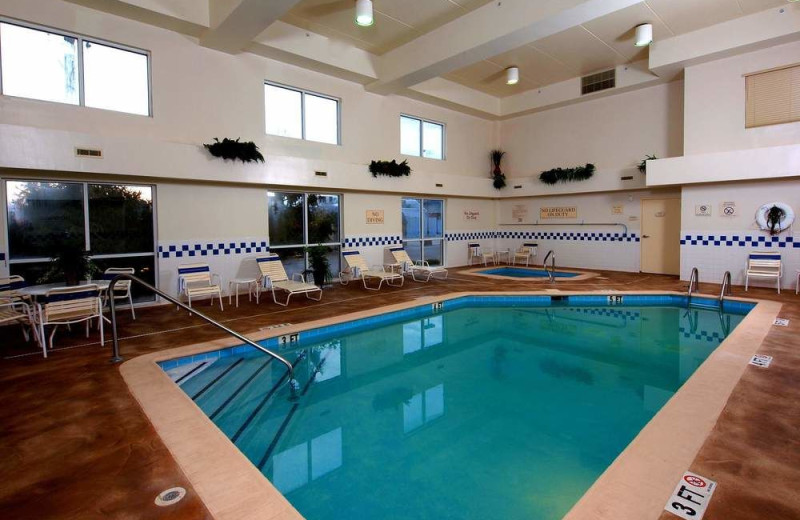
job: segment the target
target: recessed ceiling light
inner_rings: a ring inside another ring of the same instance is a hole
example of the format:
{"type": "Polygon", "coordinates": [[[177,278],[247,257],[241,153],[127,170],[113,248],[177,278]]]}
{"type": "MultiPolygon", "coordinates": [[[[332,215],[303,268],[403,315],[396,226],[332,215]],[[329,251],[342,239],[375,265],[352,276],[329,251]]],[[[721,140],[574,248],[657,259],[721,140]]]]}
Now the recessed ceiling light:
{"type": "Polygon", "coordinates": [[[642,47],[647,46],[652,43],[653,39],[653,28],[652,24],[644,23],[636,26],[635,31],[635,41],[634,45],[638,47],[642,47]]]}
{"type": "Polygon", "coordinates": [[[370,26],[374,24],[372,0],[357,0],[356,5],[356,24],[360,26],[370,26]]]}
{"type": "Polygon", "coordinates": [[[514,85],[518,83],[519,79],[519,67],[513,66],[506,69],[506,83],[509,85],[514,85]]]}

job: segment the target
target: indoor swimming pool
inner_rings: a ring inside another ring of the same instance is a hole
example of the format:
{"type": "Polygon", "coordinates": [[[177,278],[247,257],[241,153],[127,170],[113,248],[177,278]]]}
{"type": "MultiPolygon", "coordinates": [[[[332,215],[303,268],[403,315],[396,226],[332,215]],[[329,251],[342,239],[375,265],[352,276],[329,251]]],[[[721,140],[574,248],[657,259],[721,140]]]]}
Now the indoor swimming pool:
{"type": "Polygon", "coordinates": [[[727,301],[723,313],[713,300],[695,299],[690,307],[682,296],[469,296],[270,339],[261,343],[285,356],[295,367],[294,391],[285,382],[285,368],[251,347],[235,347],[159,363],[161,367],[306,519],[312,519],[556,519],[561,518],[752,308],[751,304],[727,301]]]}

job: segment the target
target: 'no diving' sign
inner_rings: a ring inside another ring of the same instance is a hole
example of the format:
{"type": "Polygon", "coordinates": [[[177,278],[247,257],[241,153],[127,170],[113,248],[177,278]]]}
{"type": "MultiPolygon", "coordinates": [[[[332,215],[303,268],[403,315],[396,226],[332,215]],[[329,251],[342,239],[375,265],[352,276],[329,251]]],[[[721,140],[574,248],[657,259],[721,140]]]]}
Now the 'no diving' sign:
{"type": "Polygon", "coordinates": [[[672,495],[665,506],[665,510],[670,512],[679,517],[688,520],[698,520],[702,519],[712,495],[716,488],[716,482],[696,474],[689,472],[685,472],[675,489],[672,495]]]}

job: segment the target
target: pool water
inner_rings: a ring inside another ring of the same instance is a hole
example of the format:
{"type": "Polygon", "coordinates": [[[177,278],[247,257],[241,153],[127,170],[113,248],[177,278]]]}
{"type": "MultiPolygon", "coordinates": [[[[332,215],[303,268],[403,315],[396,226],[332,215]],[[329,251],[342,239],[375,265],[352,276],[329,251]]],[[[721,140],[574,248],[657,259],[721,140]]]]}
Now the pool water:
{"type": "MultiPolygon", "coordinates": [[[[517,278],[548,278],[548,272],[542,269],[538,269],[515,267],[501,267],[499,268],[494,268],[478,271],[479,274],[502,276],[517,278]]],[[[553,273],[555,278],[572,278],[580,275],[582,273],[562,272],[557,271],[553,273]]]]}
{"type": "Polygon", "coordinates": [[[473,306],[435,313],[428,307],[381,327],[368,323],[352,332],[329,334],[281,352],[296,365],[297,400],[290,400],[282,366],[259,352],[240,347],[221,357],[194,358],[162,365],[213,421],[307,519],[560,519],[744,316],[711,309],[662,306],[534,306],[473,306]]]}

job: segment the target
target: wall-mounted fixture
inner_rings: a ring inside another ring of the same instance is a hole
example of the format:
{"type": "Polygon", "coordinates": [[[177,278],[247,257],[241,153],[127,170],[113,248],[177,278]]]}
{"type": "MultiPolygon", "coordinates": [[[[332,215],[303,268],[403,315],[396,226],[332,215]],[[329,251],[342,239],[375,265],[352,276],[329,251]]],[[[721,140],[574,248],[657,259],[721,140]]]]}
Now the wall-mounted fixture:
{"type": "Polygon", "coordinates": [[[434,185],[438,188],[444,187],[443,186],[443,184],[439,183],[437,183],[434,185]]]}
{"type": "Polygon", "coordinates": [[[360,26],[370,26],[374,24],[372,0],[357,0],[356,5],[356,24],[360,26]]]}
{"type": "Polygon", "coordinates": [[[315,171],[315,175],[318,176],[323,177],[327,177],[327,172],[325,171],[315,171]]]}
{"type": "Polygon", "coordinates": [[[653,40],[653,28],[652,24],[646,23],[638,25],[635,29],[635,41],[634,45],[638,47],[642,47],[647,46],[651,44],[653,40]]]}
{"type": "Polygon", "coordinates": [[[518,83],[519,79],[519,67],[513,66],[506,69],[506,83],[509,85],[514,85],[518,83]]]}

